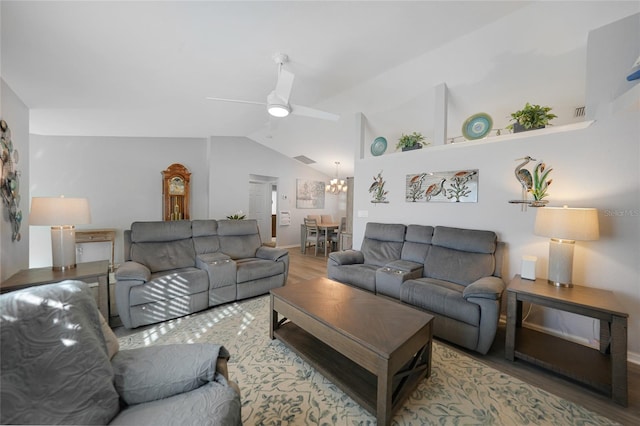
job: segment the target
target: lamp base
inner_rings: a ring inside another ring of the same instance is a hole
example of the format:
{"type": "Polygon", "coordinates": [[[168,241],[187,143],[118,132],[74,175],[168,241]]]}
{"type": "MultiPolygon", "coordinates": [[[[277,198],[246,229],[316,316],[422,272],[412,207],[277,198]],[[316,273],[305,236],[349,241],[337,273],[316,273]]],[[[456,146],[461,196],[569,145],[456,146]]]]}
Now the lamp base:
{"type": "Polygon", "coordinates": [[[75,226],[69,225],[62,226],[52,226],[51,229],[52,255],[52,270],[57,271],[62,271],[72,269],[76,267],[75,238],[75,226]]]}
{"type": "Polygon", "coordinates": [[[572,287],[573,256],[575,241],[571,240],[551,238],[549,245],[549,257],[548,280],[549,284],[559,287],[572,287]]]}
{"type": "Polygon", "coordinates": [[[547,280],[548,284],[557,287],[569,288],[573,287],[573,284],[571,283],[563,283],[550,280],[547,280]]]}

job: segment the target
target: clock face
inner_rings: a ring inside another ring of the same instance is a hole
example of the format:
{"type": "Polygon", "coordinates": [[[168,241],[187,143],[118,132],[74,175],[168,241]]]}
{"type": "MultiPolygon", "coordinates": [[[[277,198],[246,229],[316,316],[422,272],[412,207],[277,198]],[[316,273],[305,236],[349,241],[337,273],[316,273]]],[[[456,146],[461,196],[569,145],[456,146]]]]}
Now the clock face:
{"type": "Polygon", "coordinates": [[[180,177],[174,177],[169,180],[169,195],[184,195],[185,193],[185,184],[184,180],[180,177]]]}

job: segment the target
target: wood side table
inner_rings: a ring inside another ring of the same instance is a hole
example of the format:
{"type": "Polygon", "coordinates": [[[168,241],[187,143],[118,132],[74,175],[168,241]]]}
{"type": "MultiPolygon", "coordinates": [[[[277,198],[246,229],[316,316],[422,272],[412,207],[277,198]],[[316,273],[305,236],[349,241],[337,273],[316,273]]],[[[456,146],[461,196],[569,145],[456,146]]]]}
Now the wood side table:
{"type": "Polygon", "coordinates": [[[78,280],[88,282],[98,281],[98,307],[104,318],[110,321],[109,268],[109,261],[105,260],[90,262],[78,263],[76,268],[60,271],[55,271],[50,267],[25,269],[18,272],[0,284],[0,293],[4,293],[35,286],[59,282],[65,280],[78,280]]]}
{"type": "Polygon", "coordinates": [[[78,243],[107,242],[111,243],[111,256],[110,267],[113,271],[114,263],[115,240],[116,236],[115,233],[115,229],[87,229],[83,230],[76,230],[75,235],[75,242],[78,243]]]}
{"type": "Polygon", "coordinates": [[[506,359],[513,361],[518,358],[548,369],[588,385],[608,395],[617,403],[624,406],[628,406],[627,371],[627,321],[628,315],[616,301],[612,291],[580,286],[565,288],[549,285],[546,280],[540,279],[533,281],[523,279],[517,274],[507,287],[507,319],[505,353],[506,359]],[[600,323],[600,346],[598,350],[551,335],[522,327],[522,302],[527,302],[598,319],[600,323]]]}

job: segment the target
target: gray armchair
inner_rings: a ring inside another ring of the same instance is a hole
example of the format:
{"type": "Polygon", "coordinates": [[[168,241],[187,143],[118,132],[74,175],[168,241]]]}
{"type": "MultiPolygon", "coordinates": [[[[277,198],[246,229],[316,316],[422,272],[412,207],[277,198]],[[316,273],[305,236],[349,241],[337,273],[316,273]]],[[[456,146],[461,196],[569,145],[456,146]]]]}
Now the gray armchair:
{"type": "Polygon", "coordinates": [[[241,406],[238,388],[227,379],[226,364],[229,354],[223,346],[214,344],[161,345],[120,351],[117,340],[100,314],[90,289],[85,283],[77,281],[59,282],[0,295],[2,355],[1,367],[2,385],[0,392],[0,423],[5,424],[90,424],[149,425],[166,424],[241,425],[241,406]]]}

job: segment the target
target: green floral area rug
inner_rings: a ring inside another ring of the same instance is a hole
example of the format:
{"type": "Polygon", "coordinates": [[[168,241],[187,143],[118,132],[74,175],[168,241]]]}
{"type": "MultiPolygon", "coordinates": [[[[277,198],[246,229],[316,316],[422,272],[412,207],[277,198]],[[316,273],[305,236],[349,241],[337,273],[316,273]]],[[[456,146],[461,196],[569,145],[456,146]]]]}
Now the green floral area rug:
{"type": "MultiPolygon", "coordinates": [[[[269,296],[263,296],[218,307],[186,317],[130,331],[118,330],[118,334],[130,333],[118,338],[122,349],[162,344],[207,342],[223,344],[230,352],[229,370],[231,379],[237,382],[242,392],[242,416],[244,425],[376,425],[375,417],[362,408],[343,392],[277,340],[269,340],[269,296]]],[[[615,423],[580,406],[502,373],[440,343],[433,342],[432,375],[421,382],[402,408],[397,411],[392,420],[393,425],[609,425],[615,423]]]]}

